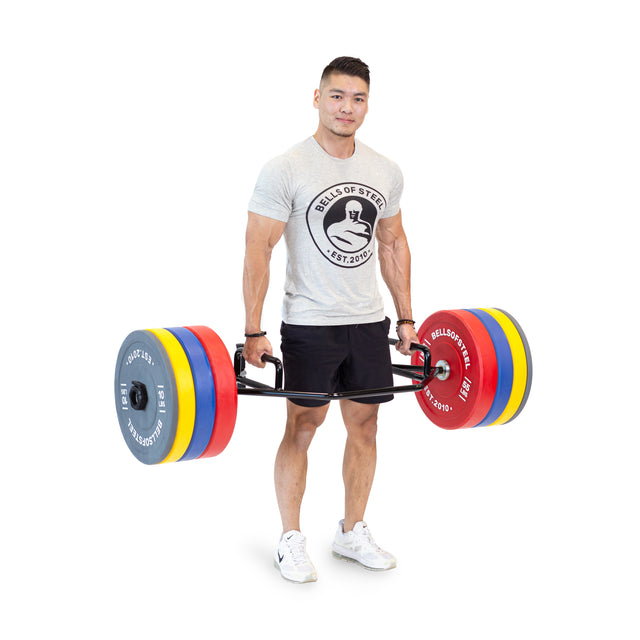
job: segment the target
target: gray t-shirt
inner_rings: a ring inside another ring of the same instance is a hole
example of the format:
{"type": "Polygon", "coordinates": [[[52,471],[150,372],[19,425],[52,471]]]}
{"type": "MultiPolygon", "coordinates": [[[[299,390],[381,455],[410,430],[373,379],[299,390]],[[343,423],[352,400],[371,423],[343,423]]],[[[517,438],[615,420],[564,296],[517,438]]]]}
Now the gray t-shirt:
{"type": "Polygon", "coordinates": [[[286,222],[284,235],[287,248],[287,266],[282,319],[288,324],[305,325],[337,325],[376,322],[384,319],[383,301],[377,287],[376,248],[375,233],[378,220],[398,214],[403,186],[402,174],[398,165],[356,140],[354,153],[349,159],[339,159],[327,154],[312,136],[265,164],[259,176],[248,209],[257,214],[286,222]]]}

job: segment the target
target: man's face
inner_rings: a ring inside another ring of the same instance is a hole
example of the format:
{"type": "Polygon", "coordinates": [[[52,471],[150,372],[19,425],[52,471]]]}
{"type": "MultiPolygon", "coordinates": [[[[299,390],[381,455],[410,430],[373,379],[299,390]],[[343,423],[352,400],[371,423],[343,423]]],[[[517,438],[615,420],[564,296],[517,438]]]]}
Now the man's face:
{"type": "Polygon", "coordinates": [[[362,124],[368,111],[368,90],[367,83],[360,78],[341,74],[331,74],[322,86],[314,92],[314,105],[319,111],[320,125],[335,135],[342,137],[351,137],[362,124]]]}

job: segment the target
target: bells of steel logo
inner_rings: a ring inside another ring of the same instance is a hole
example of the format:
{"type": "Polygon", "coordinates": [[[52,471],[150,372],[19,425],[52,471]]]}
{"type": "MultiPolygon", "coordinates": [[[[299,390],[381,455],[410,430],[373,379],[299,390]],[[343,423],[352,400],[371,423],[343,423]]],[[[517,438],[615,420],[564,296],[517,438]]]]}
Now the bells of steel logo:
{"type": "Polygon", "coordinates": [[[347,268],[357,267],[367,262],[373,254],[373,238],[377,216],[386,209],[386,200],[378,191],[368,186],[356,183],[344,183],[330,187],[318,195],[310,204],[306,214],[307,224],[314,243],[325,258],[337,266],[347,268]]]}

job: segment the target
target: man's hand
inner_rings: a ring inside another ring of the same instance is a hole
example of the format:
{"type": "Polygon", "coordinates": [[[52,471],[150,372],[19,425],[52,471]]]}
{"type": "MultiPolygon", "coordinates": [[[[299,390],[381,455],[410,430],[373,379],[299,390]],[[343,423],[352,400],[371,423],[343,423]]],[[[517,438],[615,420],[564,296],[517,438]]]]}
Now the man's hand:
{"type": "Polygon", "coordinates": [[[421,344],[413,325],[407,323],[398,325],[397,332],[399,340],[396,344],[396,349],[404,355],[411,355],[410,347],[412,343],[421,344]]]}
{"type": "Polygon", "coordinates": [[[264,354],[272,355],[272,348],[270,342],[265,336],[263,336],[256,338],[246,338],[244,343],[243,356],[247,363],[259,368],[265,368],[265,363],[261,359],[264,354]]]}

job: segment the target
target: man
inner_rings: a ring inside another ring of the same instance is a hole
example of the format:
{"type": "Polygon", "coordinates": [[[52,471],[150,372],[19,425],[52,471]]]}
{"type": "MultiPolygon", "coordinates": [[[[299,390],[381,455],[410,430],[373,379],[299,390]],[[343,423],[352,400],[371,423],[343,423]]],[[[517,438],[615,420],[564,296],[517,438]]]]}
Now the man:
{"type": "MultiPolygon", "coordinates": [[[[410,254],[402,223],[399,203],[403,185],[401,172],[395,164],[354,138],[368,111],[369,73],[367,65],[357,58],[342,57],[326,66],[312,101],[320,117],[316,134],[264,165],[249,205],[243,284],[246,317],[244,357],[250,364],[262,368],[261,355],[273,353],[270,342],[261,328],[261,316],[269,281],[269,265],[272,250],[284,233],[287,249],[287,266],[281,342],[286,390],[329,392],[387,387],[393,384],[388,339],[389,324],[377,286],[375,251],[376,239],[382,276],[392,296],[398,317],[399,352],[408,355],[411,342],[419,342],[412,319],[410,288],[410,254]],[[340,243],[332,231],[344,221],[359,230],[350,246],[343,226],[340,243]],[[367,227],[376,235],[366,237],[367,227]]],[[[394,568],[397,560],[376,545],[363,519],[375,472],[378,404],[393,399],[387,396],[339,401],[347,436],[344,456],[345,514],[339,525],[333,545],[334,555],[353,560],[370,569],[383,570],[394,568]]],[[[306,540],[300,530],[300,509],[306,483],[307,451],[317,428],[324,422],[330,402],[287,399],[287,423],[275,464],[275,484],[283,531],[274,559],[284,578],[297,582],[316,581],[316,572],[306,552],[306,540]]]]}

